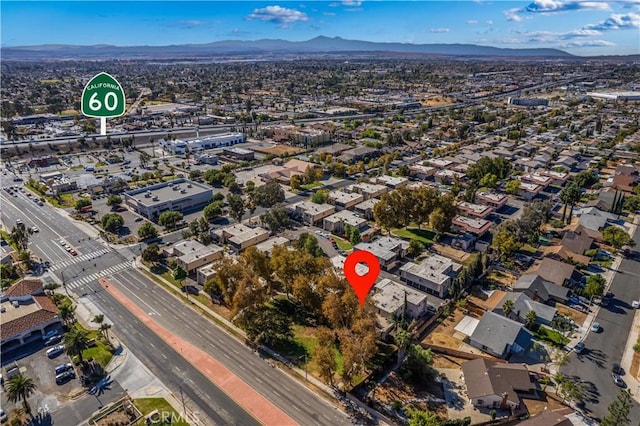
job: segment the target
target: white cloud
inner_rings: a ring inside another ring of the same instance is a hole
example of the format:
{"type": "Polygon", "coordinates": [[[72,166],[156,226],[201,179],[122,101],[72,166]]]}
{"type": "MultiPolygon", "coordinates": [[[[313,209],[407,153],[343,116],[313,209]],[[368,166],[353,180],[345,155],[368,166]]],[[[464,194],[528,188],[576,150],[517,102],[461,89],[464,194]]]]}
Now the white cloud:
{"type": "Polygon", "coordinates": [[[294,9],[284,8],[278,5],[271,6],[268,6],[264,8],[254,9],[252,13],[247,16],[246,19],[253,20],[259,20],[278,24],[279,27],[283,28],[287,28],[293,23],[300,21],[303,22],[309,20],[308,16],[302,12],[294,9]]]}
{"type": "Polygon", "coordinates": [[[590,24],[582,28],[588,30],[606,31],[628,29],[635,29],[640,28],[640,14],[631,12],[626,14],[613,14],[608,18],[595,24],[590,24]]]}
{"type": "Polygon", "coordinates": [[[607,11],[611,10],[609,3],[604,1],[592,1],[570,0],[535,0],[527,6],[520,8],[513,8],[506,11],[504,13],[509,21],[514,21],[518,22],[522,20],[524,15],[531,13],[534,14],[553,14],[563,12],[584,10],[607,11]]]}
{"type": "Polygon", "coordinates": [[[478,24],[478,20],[467,20],[466,23],[469,24],[473,25],[474,24],[478,24]]]}
{"type": "Polygon", "coordinates": [[[337,13],[331,12],[323,11],[323,15],[328,16],[335,16],[336,14],[337,13]]]}
{"type": "Polygon", "coordinates": [[[560,46],[564,48],[585,47],[607,47],[614,46],[617,44],[604,40],[577,40],[565,44],[560,46]]]}
{"type": "Polygon", "coordinates": [[[364,0],[344,0],[340,3],[345,6],[357,7],[362,5],[363,1],[364,0]]]}
{"type": "Polygon", "coordinates": [[[429,32],[434,33],[446,33],[450,32],[450,29],[448,28],[431,28],[429,31],[429,32]]]}
{"type": "Polygon", "coordinates": [[[493,20],[488,20],[487,19],[486,24],[491,25],[493,25],[493,20]]]}

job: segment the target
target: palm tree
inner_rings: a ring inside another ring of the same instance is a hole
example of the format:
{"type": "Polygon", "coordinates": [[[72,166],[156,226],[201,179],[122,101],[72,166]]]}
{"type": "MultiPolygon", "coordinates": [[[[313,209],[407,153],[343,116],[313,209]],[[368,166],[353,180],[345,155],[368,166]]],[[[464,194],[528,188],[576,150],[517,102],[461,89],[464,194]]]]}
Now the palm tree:
{"type": "Polygon", "coordinates": [[[107,341],[109,342],[109,336],[108,331],[112,326],[113,325],[106,323],[102,323],[99,328],[101,332],[107,341]]]}
{"type": "Polygon", "coordinates": [[[58,315],[66,325],[72,322],[75,317],[75,312],[76,306],[71,304],[72,303],[66,303],[59,306],[59,310],[58,315]]]}
{"type": "Polygon", "coordinates": [[[399,367],[404,359],[406,351],[412,340],[412,336],[410,332],[401,328],[394,337],[395,342],[398,348],[398,352],[397,367],[399,367]]]}
{"type": "Polygon", "coordinates": [[[94,317],[91,321],[100,325],[103,323],[104,319],[104,314],[98,314],[94,316],[94,317]]]}
{"type": "Polygon", "coordinates": [[[11,402],[16,403],[22,401],[25,412],[31,414],[31,408],[27,400],[32,395],[35,393],[37,386],[33,383],[32,379],[20,374],[14,376],[7,381],[6,389],[8,398],[11,402]]]}
{"type": "Polygon", "coordinates": [[[64,340],[64,344],[67,354],[71,356],[77,356],[80,363],[82,363],[83,359],[82,352],[88,348],[88,342],[89,340],[88,333],[84,331],[75,329],[65,334],[64,340]]]}
{"type": "Polygon", "coordinates": [[[503,312],[505,316],[505,317],[509,318],[511,313],[513,312],[514,304],[515,303],[511,300],[507,300],[503,303],[502,308],[503,312]]]}

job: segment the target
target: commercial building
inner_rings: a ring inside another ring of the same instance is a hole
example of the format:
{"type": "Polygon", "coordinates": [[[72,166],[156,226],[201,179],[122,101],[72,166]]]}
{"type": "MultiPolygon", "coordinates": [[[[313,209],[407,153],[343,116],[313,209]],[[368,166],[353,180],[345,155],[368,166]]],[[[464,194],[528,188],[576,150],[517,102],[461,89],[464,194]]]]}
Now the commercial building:
{"type": "Polygon", "coordinates": [[[194,157],[197,164],[198,163],[213,165],[217,165],[219,162],[218,156],[214,154],[203,152],[198,152],[200,153],[196,153],[194,157]]]}
{"type": "Polygon", "coordinates": [[[315,164],[296,159],[292,159],[280,166],[275,166],[261,176],[266,181],[276,180],[281,183],[289,185],[291,177],[295,175],[300,176],[304,175],[309,167],[313,168],[317,168],[321,167],[315,164]]]}
{"type": "Polygon", "coordinates": [[[412,287],[416,288],[422,291],[436,296],[440,298],[445,298],[447,294],[452,280],[462,268],[462,265],[440,255],[435,254],[425,259],[420,264],[412,263],[407,263],[400,268],[400,275],[401,281],[412,287]]]}
{"type": "Polygon", "coordinates": [[[77,190],[78,186],[76,181],[70,179],[61,172],[52,172],[39,175],[42,183],[47,186],[52,193],[61,193],[73,191],[77,190]]]}
{"type": "Polygon", "coordinates": [[[225,147],[245,142],[244,134],[237,132],[229,132],[208,136],[183,139],[170,140],[160,139],[158,143],[160,147],[173,154],[182,155],[186,153],[188,148],[188,152],[194,152],[209,149],[225,147]]]}
{"type": "Polygon", "coordinates": [[[630,91],[626,92],[587,92],[587,96],[598,99],[612,100],[619,101],[636,101],[640,100],[640,92],[634,91],[630,91]]]}
{"type": "Polygon", "coordinates": [[[237,160],[245,161],[249,161],[254,160],[255,156],[254,151],[242,148],[236,147],[228,148],[223,149],[223,155],[233,158],[237,160]]]}
{"type": "Polygon", "coordinates": [[[293,215],[304,223],[312,226],[323,220],[325,218],[333,214],[336,210],[335,206],[328,204],[317,204],[305,201],[302,201],[289,207],[293,215]]]}
{"type": "Polygon", "coordinates": [[[162,183],[124,193],[125,204],[137,213],[142,215],[153,221],[157,221],[160,214],[166,211],[188,212],[196,210],[205,206],[210,203],[212,199],[213,191],[204,185],[185,179],[179,179],[162,183]]]}
{"type": "Polygon", "coordinates": [[[516,98],[508,97],[508,105],[529,106],[549,106],[549,99],[543,98],[516,98]]]}
{"type": "Polygon", "coordinates": [[[43,284],[41,280],[35,279],[22,279],[5,290],[3,300],[0,304],[0,345],[2,353],[19,348],[23,345],[40,340],[42,336],[51,330],[61,328],[61,321],[58,315],[58,309],[48,296],[44,295],[43,284]]]}

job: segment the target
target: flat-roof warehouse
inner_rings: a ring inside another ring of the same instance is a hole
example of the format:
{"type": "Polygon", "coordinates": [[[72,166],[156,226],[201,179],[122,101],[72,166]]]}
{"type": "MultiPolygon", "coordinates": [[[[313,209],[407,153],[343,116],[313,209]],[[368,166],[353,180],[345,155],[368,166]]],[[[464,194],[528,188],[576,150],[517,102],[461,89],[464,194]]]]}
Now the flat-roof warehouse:
{"type": "Polygon", "coordinates": [[[179,179],[159,184],[127,192],[124,194],[125,202],[128,206],[138,213],[156,222],[161,213],[167,211],[173,211],[184,212],[194,211],[205,206],[211,202],[213,190],[204,185],[185,179],[179,179]]]}

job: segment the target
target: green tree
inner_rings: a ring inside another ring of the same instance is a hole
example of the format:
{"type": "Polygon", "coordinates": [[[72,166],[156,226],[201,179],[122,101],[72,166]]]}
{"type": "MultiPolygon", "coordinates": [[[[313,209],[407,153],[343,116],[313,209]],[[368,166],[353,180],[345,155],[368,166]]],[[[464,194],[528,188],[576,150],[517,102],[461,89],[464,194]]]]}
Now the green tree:
{"type": "Polygon", "coordinates": [[[227,196],[227,201],[229,205],[229,215],[237,221],[240,222],[246,210],[246,207],[244,201],[240,195],[229,193],[227,196]]]}
{"type": "Polygon", "coordinates": [[[504,314],[505,317],[510,318],[511,312],[512,314],[514,307],[514,301],[509,299],[504,302],[502,306],[502,310],[504,314]]]}
{"type": "Polygon", "coordinates": [[[70,303],[65,303],[60,305],[58,309],[58,317],[62,320],[64,324],[68,324],[72,322],[75,318],[75,310],[76,306],[70,303]]]}
{"type": "Polygon", "coordinates": [[[433,354],[429,349],[425,349],[418,345],[409,345],[408,350],[407,357],[400,370],[404,379],[413,384],[423,383],[434,379],[436,375],[436,371],[431,366],[433,362],[433,354]]]}
{"type": "Polygon", "coordinates": [[[120,205],[123,202],[122,197],[121,197],[118,195],[112,194],[108,196],[107,201],[107,205],[113,207],[120,205]]]}
{"type": "Polygon", "coordinates": [[[300,175],[292,175],[290,179],[290,185],[291,189],[296,190],[300,189],[300,188],[302,184],[302,179],[300,175]]]}
{"type": "Polygon", "coordinates": [[[123,217],[119,214],[115,213],[109,213],[102,216],[101,222],[103,229],[108,232],[115,232],[119,229],[124,225],[124,221],[123,217]]]}
{"type": "Polygon", "coordinates": [[[181,212],[171,211],[166,211],[161,213],[158,219],[158,223],[159,225],[169,229],[175,227],[177,223],[182,220],[184,216],[181,212]]]}
{"type": "Polygon", "coordinates": [[[424,246],[421,242],[416,239],[411,239],[409,243],[409,246],[407,250],[407,253],[409,256],[414,258],[419,256],[422,252],[424,250],[424,246]]]}
{"type": "Polygon", "coordinates": [[[532,310],[526,313],[525,318],[525,327],[530,330],[534,328],[536,324],[538,318],[536,312],[532,310]]]}
{"type": "Polygon", "coordinates": [[[36,391],[37,387],[31,378],[26,377],[22,374],[14,376],[7,380],[6,387],[7,397],[11,402],[16,403],[20,401],[22,402],[25,413],[30,414],[31,410],[28,400],[36,391]]]}
{"type": "Polygon", "coordinates": [[[521,184],[520,180],[509,180],[505,185],[505,192],[508,194],[512,195],[516,195],[518,192],[521,184]]]}
{"type": "Polygon", "coordinates": [[[172,276],[174,280],[180,283],[181,287],[184,287],[184,281],[187,277],[187,273],[185,269],[181,266],[177,266],[175,270],[173,271],[172,276]]]}
{"type": "Polygon", "coordinates": [[[92,201],[90,199],[86,198],[79,198],[79,199],[75,201],[74,206],[77,211],[79,211],[83,208],[87,206],[91,206],[92,205],[92,201]]]}
{"type": "Polygon", "coordinates": [[[289,228],[290,224],[290,218],[288,213],[285,207],[280,205],[276,205],[262,215],[260,217],[261,221],[273,232],[278,232],[281,230],[289,228]]]}
{"type": "Polygon", "coordinates": [[[17,223],[15,227],[13,227],[9,236],[10,238],[15,244],[19,252],[20,251],[26,251],[28,247],[29,238],[33,233],[32,228],[27,228],[24,223],[17,223]]]}
{"type": "Polygon", "coordinates": [[[433,413],[426,411],[414,410],[409,411],[409,426],[441,426],[441,423],[438,417],[433,413]]]}
{"type": "Polygon", "coordinates": [[[148,246],[143,250],[142,255],[142,259],[147,262],[156,262],[160,261],[161,257],[161,256],[158,243],[155,243],[148,246]]]}
{"type": "Polygon", "coordinates": [[[272,180],[262,186],[257,188],[253,193],[254,200],[257,205],[265,208],[269,208],[279,203],[281,203],[285,200],[285,196],[284,191],[280,185],[276,180],[272,180]]]}
{"type": "Polygon", "coordinates": [[[605,228],[602,232],[602,236],[604,241],[615,248],[615,249],[619,249],[626,245],[636,245],[628,233],[621,228],[616,226],[610,226],[605,228]]]}
{"type": "Polygon", "coordinates": [[[521,245],[517,238],[507,230],[499,230],[493,237],[492,243],[492,247],[498,254],[501,259],[506,259],[511,257],[521,246],[521,245]]]}
{"type": "Polygon", "coordinates": [[[211,221],[216,218],[222,215],[223,211],[221,203],[218,201],[214,201],[204,207],[203,214],[204,218],[208,221],[211,221]]]}
{"type": "Polygon", "coordinates": [[[334,376],[337,370],[337,363],[335,355],[334,333],[326,327],[319,327],[316,331],[317,343],[313,350],[312,361],[317,367],[321,378],[326,382],[333,386],[334,382],[334,376]]]}
{"type": "Polygon", "coordinates": [[[329,192],[326,190],[321,189],[317,191],[313,194],[310,201],[316,204],[322,204],[327,202],[329,192]]]}
{"type": "Polygon", "coordinates": [[[586,297],[592,298],[597,296],[601,296],[604,292],[606,282],[605,278],[601,275],[591,274],[587,279],[586,284],[584,290],[586,297]]]}
{"type": "Polygon", "coordinates": [[[147,222],[145,222],[137,231],[139,238],[143,240],[152,238],[156,238],[158,235],[157,229],[151,223],[147,222]]]}
{"type": "Polygon", "coordinates": [[[631,424],[630,413],[633,406],[633,400],[629,391],[630,390],[620,390],[615,399],[608,407],[608,414],[602,418],[601,426],[626,426],[631,424]]]}
{"type": "Polygon", "coordinates": [[[67,354],[71,357],[77,356],[80,363],[84,362],[83,355],[83,351],[89,347],[89,337],[88,333],[82,330],[77,329],[73,329],[64,335],[64,344],[67,354]]]}
{"type": "MultiPolygon", "coordinates": [[[[566,186],[560,193],[559,198],[564,204],[563,212],[562,221],[566,221],[565,220],[567,205],[571,206],[571,212],[576,203],[580,200],[581,196],[581,192],[580,188],[577,184],[573,183],[566,186]]],[[[570,223],[572,214],[570,213],[568,218],[567,223],[570,223]]]]}

